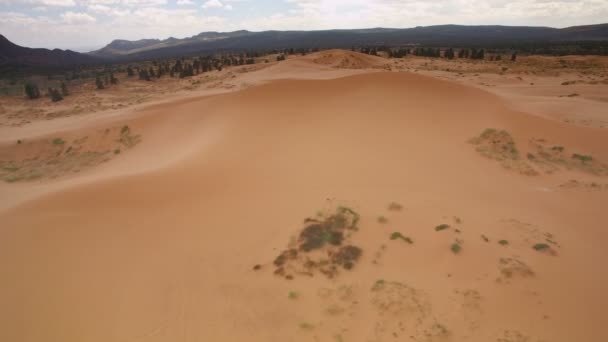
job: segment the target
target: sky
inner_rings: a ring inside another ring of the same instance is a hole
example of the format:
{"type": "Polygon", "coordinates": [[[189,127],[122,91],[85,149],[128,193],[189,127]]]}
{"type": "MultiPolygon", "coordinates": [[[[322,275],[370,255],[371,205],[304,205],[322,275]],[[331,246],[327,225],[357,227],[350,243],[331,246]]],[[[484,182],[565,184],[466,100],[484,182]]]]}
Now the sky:
{"type": "Polygon", "coordinates": [[[115,39],[133,40],[147,38],[165,39],[171,37],[182,38],[192,36],[205,31],[231,31],[243,29],[252,31],[275,30],[313,30],[381,27],[402,28],[442,24],[457,24],[472,25],[491,24],[563,27],[608,22],[608,0],[436,0],[432,1],[408,0],[0,0],[0,33],[16,44],[29,47],[72,49],[78,51],[88,51],[102,47],[115,39]]]}

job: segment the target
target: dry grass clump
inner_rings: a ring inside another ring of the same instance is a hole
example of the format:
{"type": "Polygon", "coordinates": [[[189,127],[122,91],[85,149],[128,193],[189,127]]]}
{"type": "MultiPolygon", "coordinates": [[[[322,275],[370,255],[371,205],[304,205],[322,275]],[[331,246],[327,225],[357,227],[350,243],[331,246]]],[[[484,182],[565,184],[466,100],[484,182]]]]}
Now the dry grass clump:
{"type": "Polygon", "coordinates": [[[541,169],[548,173],[552,173],[562,168],[570,170],[577,170],[596,175],[608,175],[608,166],[590,155],[579,153],[569,153],[566,147],[559,145],[550,145],[543,139],[531,139],[530,145],[534,152],[529,154],[528,159],[541,169]]]}
{"type": "Polygon", "coordinates": [[[356,232],[360,216],[352,209],[340,206],[333,214],[326,216],[322,214],[316,218],[308,218],[304,221],[306,225],[301,231],[294,246],[285,250],[275,258],[274,263],[276,267],[275,274],[291,279],[294,273],[312,276],[317,270],[331,278],[338,274],[340,268],[349,270],[354,267],[362,254],[362,248],[346,243],[352,232],[356,232]]]}
{"type": "Polygon", "coordinates": [[[520,153],[516,146],[515,142],[511,135],[506,130],[499,130],[492,128],[487,128],[479,136],[469,140],[470,143],[476,146],[476,151],[480,153],[483,156],[495,160],[500,161],[504,168],[516,170],[521,173],[527,175],[536,175],[538,174],[526,161],[521,158],[520,153]]]}
{"type": "Polygon", "coordinates": [[[533,277],[535,273],[527,264],[515,258],[500,258],[498,263],[498,267],[501,275],[503,278],[508,279],[516,277],[520,277],[524,278],[533,277]]]}

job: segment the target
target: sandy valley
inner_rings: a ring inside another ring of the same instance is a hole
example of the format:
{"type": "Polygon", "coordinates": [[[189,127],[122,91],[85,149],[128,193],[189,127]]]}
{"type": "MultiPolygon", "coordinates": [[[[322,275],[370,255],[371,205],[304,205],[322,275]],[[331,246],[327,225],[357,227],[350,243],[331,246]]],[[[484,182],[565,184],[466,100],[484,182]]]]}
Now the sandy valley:
{"type": "Polygon", "coordinates": [[[35,342],[278,341],[557,342],[608,340],[603,309],[608,305],[608,274],[600,269],[608,239],[608,59],[604,57],[521,57],[518,62],[452,61],[415,57],[389,59],[336,49],[276,62],[229,68],[190,79],[146,82],[124,80],[116,89],[101,93],[85,87],[57,105],[45,99],[28,102],[13,97],[1,100],[0,120],[0,341],[35,342]]]}

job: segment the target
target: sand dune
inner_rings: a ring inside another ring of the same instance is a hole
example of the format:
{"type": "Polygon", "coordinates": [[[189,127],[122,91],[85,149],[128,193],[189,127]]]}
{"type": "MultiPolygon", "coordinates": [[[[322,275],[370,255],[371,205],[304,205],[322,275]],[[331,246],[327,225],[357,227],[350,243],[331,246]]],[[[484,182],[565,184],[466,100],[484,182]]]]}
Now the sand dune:
{"type": "MultiPolygon", "coordinates": [[[[0,341],[309,341],[593,341],[608,339],[602,327],[608,277],[597,263],[605,257],[607,190],[577,191],[570,184],[607,184],[608,177],[572,163],[571,154],[591,155],[596,166],[608,161],[608,134],[603,129],[576,126],[513,110],[497,96],[478,89],[409,73],[331,74],[331,79],[278,80],[230,93],[149,107],[127,123],[142,139],[133,150],[81,176],[33,184],[3,184],[0,239],[0,323],[0,341]],[[342,269],[335,277],[291,273],[289,279],[274,274],[273,260],[296,240],[306,218],[333,212],[338,206],[349,206],[361,216],[348,241],[363,251],[352,270],[342,269]],[[518,160],[529,164],[538,174],[530,177],[480,153],[469,141],[489,128],[508,131],[517,148],[518,160]],[[538,138],[547,146],[564,146],[564,161],[549,159],[538,165],[525,155],[538,153],[538,138]],[[396,231],[412,240],[390,239],[396,231]]],[[[341,57],[322,59],[321,67],[341,66],[341,57]]],[[[311,60],[294,60],[292,70],[305,69],[311,60]]]]}

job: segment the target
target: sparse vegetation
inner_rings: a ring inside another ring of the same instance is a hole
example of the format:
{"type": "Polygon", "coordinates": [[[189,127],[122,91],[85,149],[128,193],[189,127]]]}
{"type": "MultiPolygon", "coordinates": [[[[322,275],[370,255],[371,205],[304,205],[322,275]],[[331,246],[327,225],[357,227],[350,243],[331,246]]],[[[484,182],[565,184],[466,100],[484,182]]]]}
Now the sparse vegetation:
{"type": "Polygon", "coordinates": [[[508,241],[503,239],[504,240],[499,240],[498,243],[503,246],[505,246],[509,244],[509,242],[508,241]]]}
{"type": "Polygon", "coordinates": [[[382,287],[386,282],[384,279],[378,279],[374,284],[372,287],[372,290],[376,290],[382,287]]]}
{"type": "Polygon", "coordinates": [[[292,300],[298,299],[299,298],[299,294],[295,291],[290,291],[288,294],[288,298],[292,300]]]}
{"type": "Polygon", "coordinates": [[[66,142],[63,139],[59,138],[55,138],[54,140],[53,138],[52,144],[55,145],[62,145],[66,142]]]}
{"type": "MultiPolygon", "coordinates": [[[[499,130],[492,128],[487,128],[479,136],[469,140],[470,143],[476,146],[476,150],[485,157],[500,161],[503,167],[510,169],[514,169],[525,175],[536,175],[539,173],[534,169],[524,160],[520,156],[519,150],[517,148],[514,140],[510,134],[504,130],[499,130]]],[[[527,154],[528,159],[535,159],[529,154],[527,154]]]]}
{"type": "Polygon", "coordinates": [[[378,223],[383,224],[384,224],[388,223],[388,219],[387,218],[383,216],[379,216],[377,219],[378,223]]]}
{"type": "Polygon", "coordinates": [[[462,248],[460,244],[461,243],[456,242],[452,244],[450,248],[453,253],[455,254],[459,254],[461,252],[462,248]]]}
{"type": "Polygon", "coordinates": [[[308,218],[304,220],[305,226],[300,233],[294,248],[287,249],[274,259],[274,263],[277,268],[274,274],[289,277],[288,269],[301,268],[300,273],[312,274],[315,269],[330,277],[336,276],[339,266],[347,270],[353,268],[363,252],[359,247],[350,244],[342,245],[350,234],[358,229],[359,214],[347,207],[338,207],[335,213],[325,217],[308,218]],[[320,249],[325,249],[326,253],[321,254],[316,261],[307,253],[320,249]]]}
{"type": "Polygon", "coordinates": [[[538,251],[542,251],[550,249],[550,245],[549,245],[545,243],[538,243],[533,246],[534,251],[535,250],[538,251]]]}
{"type": "Polygon", "coordinates": [[[400,239],[410,244],[413,244],[413,240],[411,238],[403,236],[400,232],[394,232],[390,235],[390,239],[393,240],[395,240],[400,239]]]}
{"type": "Polygon", "coordinates": [[[63,100],[63,97],[59,90],[58,90],[54,88],[49,88],[48,91],[49,96],[50,96],[52,101],[55,102],[57,102],[63,100]]]}
{"type": "Polygon", "coordinates": [[[435,227],[435,231],[441,231],[449,228],[451,227],[447,224],[441,224],[435,227]]]}
{"type": "Polygon", "coordinates": [[[26,83],[24,87],[25,89],[26,96],[30,99],[36,99],[40,97],[40,92],[37,85],[36,85],[32,83],[26,83]]]}
{"type": "Polygon", "coordinates": [[[589,155],[584,155],[575,153],[572,155],[572,159],[576,159],[581,161],[581,163],[591,162],[594,159],[589,155]]]}

